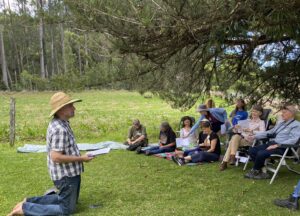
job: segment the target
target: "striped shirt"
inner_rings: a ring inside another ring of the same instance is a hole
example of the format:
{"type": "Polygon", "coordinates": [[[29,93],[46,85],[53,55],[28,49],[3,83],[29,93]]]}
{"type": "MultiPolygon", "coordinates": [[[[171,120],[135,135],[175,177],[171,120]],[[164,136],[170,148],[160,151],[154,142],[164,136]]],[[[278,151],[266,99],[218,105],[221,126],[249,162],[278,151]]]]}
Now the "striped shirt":
{"type": "Polygon", "coordinates": [[[50,152],[53,151],[61,152],[65,155],[76,156],[80,156],[80,152],[76,143],[74,135],[72,129],[71,129],[68,121],[61,120],[56,118],[54,118],[49,124],[47,132],[47,150],[48,154],[47,158],[48,168],[50,176],[53,181],[59,180],[66,176],[69,177],[73,177],[79,175],[84,171],[82,162],[58,163],[54,162],[50,156],[50,152]]]}

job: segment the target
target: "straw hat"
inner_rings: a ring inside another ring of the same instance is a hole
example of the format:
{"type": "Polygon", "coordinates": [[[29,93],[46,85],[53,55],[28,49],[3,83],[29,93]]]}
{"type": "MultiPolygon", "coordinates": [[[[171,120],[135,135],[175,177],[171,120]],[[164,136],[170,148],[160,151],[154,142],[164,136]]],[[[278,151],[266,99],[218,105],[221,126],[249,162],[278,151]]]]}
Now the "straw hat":
{"type": "Polygon", "coordinates": [[[51,117],[59,110],[66,105],[71,104],[76,102],[80,102],[83,100],[79,99],[71,99],[70,96],[63,92],[57,92],[51,97],[50,102],[51,108],[52,110],[49,116],[50,117],[51,117]]]}
{"type": "Polygon", "coordinates": [[[205,104],[201,104],[201,106],[200,104],[197,110],[197,112],[208,111],[209,111],[209,110],[205,104]]]}

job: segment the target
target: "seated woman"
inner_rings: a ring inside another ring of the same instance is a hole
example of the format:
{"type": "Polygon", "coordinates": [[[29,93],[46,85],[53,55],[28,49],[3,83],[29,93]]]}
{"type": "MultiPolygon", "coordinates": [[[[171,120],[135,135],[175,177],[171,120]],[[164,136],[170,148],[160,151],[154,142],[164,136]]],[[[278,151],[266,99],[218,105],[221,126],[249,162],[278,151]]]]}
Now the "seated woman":
{"type": "Polygon", "coordinates": [[[265,125],[264,121],[260,119],[260,115],[261,116],[263,112],[263,108],[262,107],[258,105],[254,105],[252,108],[251,113],[251,117],[248,121],[248,128],[245,128],[241,129],[237,123],[233,128],[233,132],[235,132],[230,141],[222,162],[220,166],[220,171],[224,171],[227,167],[229,161],[230,165],[234,165],[235,163],[235,157],[237,150],[240,146],[251,146],[251,145],[253,141],[253,136],[250,135],[252,135],[256,132],[260,132],[265,131],[265,125]],[[237,133],[240,132],[242,133],[237,133]]]}
{"type": "MultiPolygon", "coordinates": [[[[198,146],[196,133],[195,132],[190,134],[189,133],[191,129],[192,125],[192,124],[189,123],[192,122],[189,116],[188,118],[183,117],[184,120],[182,129],[180,131],[180,138],[186,139],[190,139],[189,140],[190,147],[176,148],[175,153],[176,156],[182,156],[184,151],[186,150],[193,149],[198,146]]],[[[207,119],[203,119],[201,123],[207,121],[205,122],[209,121],[207,119]]]]}
{"type": "Polygon", "coordinates": [[[197,136],[195,132],[190,134],[189,134],[191,129],[193,125],[193,123],[192,119],[188,116],[184,116],[182,119],[183,125],[182,123],[182,127],[180,131],[180,138],[187,139],[190,145],[191,146],[195,146],[195,145],[197,141],[197,136]]]}
{"type": "Polygon", "coordinates": [[[123,144],[130,146],[127,149],[127,150],[132,151],[136,150],[139,146],[144,147],[148,145],[148,141],[147,137],[146,128],[142,125],[138,119],[137,119],[135,120],[134,120],[131,127],[129,128],[127,141],[123,144]]]}
{"type": "Polygon", "coordinates": [[[232,122],[231,120],[233,126],[235,126],[238,122],[240,120],[246,120],[248,117],[248,113],[246,109],[246,104],[244,100],[242,99],[238,99],[236,102],[236,106],[235,110],[232,111],[230,115],[230,118],[232,118],[232,122]]]}
{"type": "Polygon", "coordinates": [[[196,163],[205,162],[218,161],[221,153],[220,141],[218,135],[214,132],[212,131],[210,122],[208,120],[201,123],[201,127],[203,131],[200,132],[199,137],[199,142],[198,140],[199,145],[197,148],[185,151],[180,153],[178,151],[178,156],[176,156],[172,157],[172,160],[176,163],[181,166],[187,163],[191,162],[196,163]]]}
{"type": "Polygon", "coordinates": [[[150,155],[168,152],[172,152],[175,150],[176,146],[176,135],[172,128],[171,127],[168,122],[163,122],[160,127],[159,142],[159,146],[155,146],[151,148],[146,150],[147,151],[142,151],[141,147],[140,146],[137,150],[137,153],[145,153],[145,155],[150,155]]]}

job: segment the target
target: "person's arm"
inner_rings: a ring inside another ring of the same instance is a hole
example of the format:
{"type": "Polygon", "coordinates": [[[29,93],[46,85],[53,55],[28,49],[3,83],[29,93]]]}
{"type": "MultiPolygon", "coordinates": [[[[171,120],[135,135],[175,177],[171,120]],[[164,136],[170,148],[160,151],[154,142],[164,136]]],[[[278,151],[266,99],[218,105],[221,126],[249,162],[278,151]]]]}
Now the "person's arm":
{"type": "MultiPolygon", "coordinates": [[[[282,145],[289,144],[294,144],[299,140],[300,136],[300,124],[295,124],[297,125],[293,126],[290,132],[288,139],[285,140],[278,144],[282,145]]],[[[275,140],[276,142],[276,137],[275,140]]]]}
{"type": "Polygon", "coordinates": [[[87,154],[80,156],[64,155],[62,152],[56,151],[51,150],[50,155],[51,159],[56,163],[63,163],[80,162],[87,162],[93,159],[95,157],[88,156],[88,154],[87,154]]]}
{"type": "Polygon", "coordinates": [[[222,108],[221,111],[222,109],[222,114],[224,119],[224,123],[228,120],[227,117],[227,111],[226,110],[222,108]]]}
{"type": "Polygon", "coordinates": [[[144,134],[143,136],[142,134],[139,138],[132,142],[130,143],[134,144],[138,142],[143,141],[145,138],[144,134]]]}
{"type": "Polygon", "coordinates": [[[169,144],[167,144],[163,146],[162,147],[162,148],[166,148],[176,146],[176,134],[173,132],[171,132],[170,137],[169,144]]]}
{"type": "Polygon", "coordinates": [[[69,139],[68,134],[65,130],[61,129],[57,129],[53,134],[51,140],[52,140],[49,147],[50,147],[50,157],[54,162],[59,163],[81,162],[85,162],[89,161],[93,159],[93,157],[90,157],[86,154],[82,156],[66,155],[64,154],[65,150],[65,146],[69,143],[69,139]]]}
{"type": "Polygon", "coordinates": [[[163,148],[172,147],[176,145],[176,142],[172,142],[172,143],[162,146],[163,148]]]}
{"type": "Polygon", "coordinates": [[[210,147],[207,151],[207,152],[211,152],[215,151],[215,148],[217,143],[217,139],[213,139],[212,141],[211,139],[210,146],[210,147]]]}
{"type": "Polygon", "coordinates": [[[262,139],[267,138],[268,133],[269,134],[272,134],[277,129],[279,124],[278,125],[271,129],[270,130],[261,132],[262,131],[258,132],[255,132],[255,139],[262,139]]]}
{"type": "Polygon", "coordinates": [[[200,122],[204,119],[204,115],[201,115],[200,117],[195,124],[195,126],[194,124],[190,131],[188,135],[188,136],[196,131],[199,126],[200,126],[200,122]]]}
{"type": "Polygon", "coordinates": [[[132,143],[131,139],[133,135],[132,131],[132,127],[130,127],[128,131],[128,133],[127,140],[128,144],[132,144],[132,143]]]}

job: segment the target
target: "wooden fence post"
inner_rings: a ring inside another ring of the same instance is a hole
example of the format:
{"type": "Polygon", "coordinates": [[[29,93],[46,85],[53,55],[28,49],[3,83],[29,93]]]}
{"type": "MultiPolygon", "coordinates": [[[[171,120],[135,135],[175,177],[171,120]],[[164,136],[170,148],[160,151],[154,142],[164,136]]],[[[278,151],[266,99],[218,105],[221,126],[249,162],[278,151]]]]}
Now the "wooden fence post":
{"type": "Polygon", "coordinates": [[[10,139],[9,137],[10,146],[14,146],[15,140],[15,112],[16,114],[15,109],[15,98],[11,98],[10,105],[10,139]]]}

